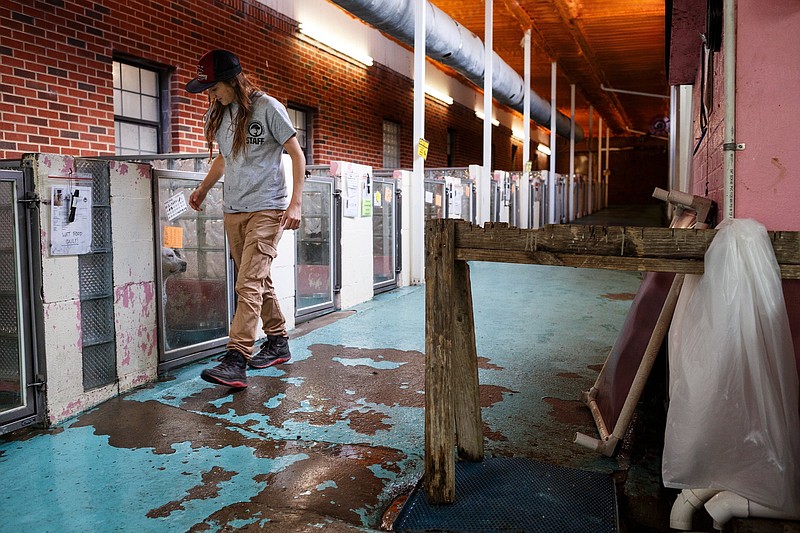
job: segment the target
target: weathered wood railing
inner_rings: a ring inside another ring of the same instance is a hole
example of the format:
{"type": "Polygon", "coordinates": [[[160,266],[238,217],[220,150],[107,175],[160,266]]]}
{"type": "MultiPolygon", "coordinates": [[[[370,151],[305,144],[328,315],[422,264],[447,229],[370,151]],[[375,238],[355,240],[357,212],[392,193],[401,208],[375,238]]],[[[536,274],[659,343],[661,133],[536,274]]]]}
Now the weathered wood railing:
{"type": "MultiPolygon", "coordinates": [[[[478,380],[477,358],[468,260],[487,261],[635,271],[653,271],[698,274],[703,273],[704,255],[716,232],[712,229],[672,229],[668,228],[561,225],[548,226],[537,230],[524,230],[499,224],[477,227],[463,221],[431,219],[425,225],[426,338],[425,417],[425,488],[429,503],[451,503],[455,497],[455,449],[463,460],[481,461],[484,455],[478,380]]],[[[800,279],[800,232],[769,232],[783,279],[800,279]]]]}

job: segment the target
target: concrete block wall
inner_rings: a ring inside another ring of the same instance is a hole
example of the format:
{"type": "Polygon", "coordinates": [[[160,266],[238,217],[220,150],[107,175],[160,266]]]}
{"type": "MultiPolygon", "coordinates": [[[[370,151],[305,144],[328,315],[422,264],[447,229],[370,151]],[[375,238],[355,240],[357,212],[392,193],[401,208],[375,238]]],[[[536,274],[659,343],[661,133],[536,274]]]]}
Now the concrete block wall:
{"type": "MultiPolygon", "coordinates": [[[[113,292],[116,341],[116,382],[86,391],[83,385],[83,372],[79,260],[77,255],[54,256],[49,253],[51,237],[51,205],[43,201],[40,210],[43,311],[44,320],[43,329],[47,383],[47,417],[52,422],[57,422],[89,408],[122,392],[155,379],[158,361],[156,297],[150,166],[139,164],[109,162],[112,195],[111,214],[113,257],[113,292]]],[[[52,176],[74,175],[76,161],[70,156],[39,154],[32,156],[37,195],[49,199],[52,176]]]]}

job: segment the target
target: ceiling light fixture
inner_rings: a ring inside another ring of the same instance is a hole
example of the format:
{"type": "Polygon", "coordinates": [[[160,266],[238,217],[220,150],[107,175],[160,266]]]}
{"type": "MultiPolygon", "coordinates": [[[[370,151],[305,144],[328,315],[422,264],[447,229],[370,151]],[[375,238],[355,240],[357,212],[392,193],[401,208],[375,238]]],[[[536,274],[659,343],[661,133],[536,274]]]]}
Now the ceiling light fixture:
{"type": "Polygon", "coordinates": [[[538,144],[538,145],[536,150],[544,155],[549,156],[551,155],[551,149],[547,146],[543,144],[538,144]]]}
{"type": "Polygon", "coordinates": [[[366,66],[373,66],[373,58],[355,46],[350,42],[342,38],[331,35],[330,31],[319,28],[304,22],[297,25],[300,33],[366,66]]]}
{"type": "Polygon", "coordinates": [[[427,86],[425,88],[425,93],[429,96],[447,105],[452,105],[454,101],[452,97],[442,92],[427,86]]]}
{"type": "MultiPolygon", "coordinates": [[[[481,120],[485,120],[485,116],[483,112],[479,111],[475,111],[475,116],[481,120]]],[[[497,119],[496,119],[492,119],[491,121],[492,125],[497,126],[501,125],[497,119]]]]}

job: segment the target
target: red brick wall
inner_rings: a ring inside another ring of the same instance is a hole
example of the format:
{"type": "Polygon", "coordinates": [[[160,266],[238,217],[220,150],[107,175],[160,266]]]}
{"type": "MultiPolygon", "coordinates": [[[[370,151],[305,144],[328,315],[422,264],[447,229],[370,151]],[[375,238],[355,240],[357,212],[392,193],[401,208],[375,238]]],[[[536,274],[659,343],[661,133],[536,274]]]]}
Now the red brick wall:
{"type": "MultiPolygon", "coordinates": [[[[113,58],[135,58],[170,71],[169,152],[204,152],[206,148],[202,132],[202,115],[206,107],[206,96],[186,93],[183,85],[194,76],[195,61],[207,50],[218,47],[231,49],[239,55],[244,67],[256,83],[284,103],[298,104],[312,110],[314,164],[325,164],[332,160],[346,160],[382,167],[382,125],[384,118],[401,124],[401,167],[413,167],[413,81],[378,64],[365,68],[298,39],[294,34],[294,22],[257,4],[240,0],[165,2],[142,0],[119,1],[7,0],[0,8],[0,23],[4,35],[0,51],[0,159],[14,159],[27,152],[46,152],[85,156],[114,154],[112,63],[113,58]]],[[[453,167],[482,163],[482,124],[470,109],[458,104],[446,107],[427,98],[426,137],[431,143],[426,166],[447,167],[446,141],[448,127],[456,130],[453,167]]],[[[509,170],[523,167],[521,145],[511,161],[511,131],[506,127],[493,127],[495,167],[509,170]]]]}

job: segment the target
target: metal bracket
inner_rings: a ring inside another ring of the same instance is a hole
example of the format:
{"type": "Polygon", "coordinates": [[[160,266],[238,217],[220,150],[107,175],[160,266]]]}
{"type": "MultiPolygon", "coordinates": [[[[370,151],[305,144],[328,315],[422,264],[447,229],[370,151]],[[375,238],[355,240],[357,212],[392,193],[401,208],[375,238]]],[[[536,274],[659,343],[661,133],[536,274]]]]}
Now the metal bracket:
{"type": "Polygon", "coordinates": [[[746,149],[746,147],[745,143],[724,143],[723,146],[723,151],[742,151],[746,149]]]}
{"type": "Polygon", "coordinates": [[[25,195],[26,197],[18,200],[18,202],[23,204],[29,208],[38,208],[41,202],[41,198],[37,193],[33,193],[32,196],[25,195]]]}

